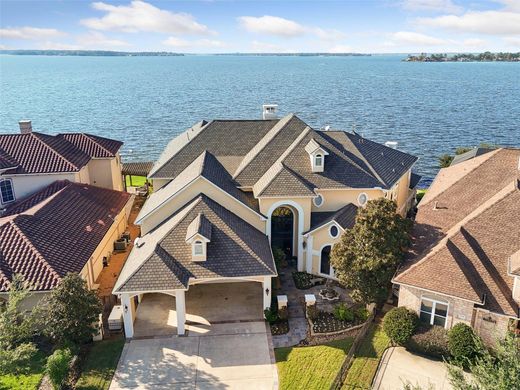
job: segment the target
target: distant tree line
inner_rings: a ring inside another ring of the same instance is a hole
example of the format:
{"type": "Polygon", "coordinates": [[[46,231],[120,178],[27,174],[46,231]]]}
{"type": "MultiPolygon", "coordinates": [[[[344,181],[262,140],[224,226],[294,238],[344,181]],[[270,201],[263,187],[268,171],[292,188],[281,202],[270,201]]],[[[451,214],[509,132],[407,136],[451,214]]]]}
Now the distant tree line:
{"type": "Polygon", "coordinates": [[[418,55],[410,55],[402,61],[411,62],[499,62],[520,61],[520,52],[516,53],[493,53],[488,51],[480,54],[455,54],[451,55],[443,54],[430,54],[422,53],[418,55]]]}

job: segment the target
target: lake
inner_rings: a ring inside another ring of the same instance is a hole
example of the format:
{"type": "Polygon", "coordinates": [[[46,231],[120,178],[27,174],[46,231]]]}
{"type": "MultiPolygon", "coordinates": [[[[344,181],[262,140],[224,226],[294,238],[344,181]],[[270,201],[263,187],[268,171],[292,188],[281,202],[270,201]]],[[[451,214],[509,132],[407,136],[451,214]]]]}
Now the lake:
{"type": "Polygon", "coordinates": [[[0,133],[18,133],[18,119],[31,119],[34,130],[52,134],[62,132],[86,132],[123,140],[124,161],[155,160],[171,138],[198,121],[219,118],[260,118],[262,103],[279,103],[280,116],[293,111],[316,130],[328,124],[335,129],[354,130],[368,138],[381,142],[397,140],[399,149],[420,156],[415,170],[426,178],[421,184],[425,185],[437,174],[437,156],[454,151],[457,146],[475,146],[483,142],[520,147],[520,63],[401,63],[402,56],[340,57],[220,56],[149,57],[62,57],[1,55],[0,60],[0,133]]]}

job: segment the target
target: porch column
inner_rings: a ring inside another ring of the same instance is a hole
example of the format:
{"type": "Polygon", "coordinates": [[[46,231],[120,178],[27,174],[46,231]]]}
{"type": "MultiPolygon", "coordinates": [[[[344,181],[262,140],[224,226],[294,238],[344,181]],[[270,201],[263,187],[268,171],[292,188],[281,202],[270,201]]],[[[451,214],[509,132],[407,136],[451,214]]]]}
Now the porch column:
{"type": "Polygon", "coordinates": [[[126,338],[132,338],[134,333],[133,325],[134,315],[133,311],[135,310],[129,294],[121,294],[121,301],[123,312],[123,317],[125,334],[126,338]]]}
{"type": "Polygon", "coordinates": [[[310,274],[311,272],[312,274],[313,250],[313,236],[309,236],[307,237],[306,246],[306,272],[310,274]]]}
{"type": "Polygon", "coordinates": [[[184,335],[185,333],[185,292],[184,290],[176,290],[175,293],[177,320],[177,323],[178,335],[184,335]]]}
{"type": "Polygon", "coordinates": [[[271,296],[272,292],[271,281],[271,277],[264,277],[263,284],[262,282],[263,292],[263,309],[270,308],[271,304],[271,296]]]}

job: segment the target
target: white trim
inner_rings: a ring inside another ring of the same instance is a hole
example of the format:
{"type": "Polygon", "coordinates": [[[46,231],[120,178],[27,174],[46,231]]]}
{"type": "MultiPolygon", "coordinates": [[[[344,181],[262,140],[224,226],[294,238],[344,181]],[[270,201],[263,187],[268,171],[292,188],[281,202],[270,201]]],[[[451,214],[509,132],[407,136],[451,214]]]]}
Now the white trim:
{"type": "Polygon", "coordinates": [[[312,230],[307,231],[304,235],[306,237],[319,230],[328,226],[332,224],[336,224],[339,228],[341,232],[345,232],[346,229],[342,228],[334,219],[322,225],[318,226],[312,230]]]}
{"type": "Polygon", "coordinates": [[[364,192],[360,192],[357,198],[357,201],[359,206],[364,207],[368,202],[370,200],[368,194],[364,192]],[[361,203],[360,199],[363,194],[366,198],[366,199],[365,203],[361,203]]]}
{"type": "Polygon", "coordinates": [[[313,203],[315,207],[320,208],[323,206],[325,202],[325,198],[322,194],[318,193],[312,200],[313,203]],[[318,205],[315,200],[319,198],[323,199],[322,200],[321,204],[318,205]]]}
{"type": "Polygon", "coordinates": [[[340,237],[342,228],[341,228],[334,220],[330,222],[335,222],[329,227],[328,231],[329,235],[332,239],[336,239],[340,237]],[[335,236],[333,236],[331,232],[332,228],[332,227],[336,227],[338,231],[338,234],[335,236]]]}
{"type": "Polygon", "coordinates": [[[9,182],[10,184],[12,195],[13,199],[8,201],[4,201],[3,198],[1,191],[0,192],[0,204],[2,204],[6,205],[11,203],[16,202],[16,196],[14,188],[14,186],[12,178],[0,178],[0,184],[4,182],[9,182]]]}
{"type": "MultiPolygon", "coordinates": [[[[256,199],[287,199],[287,197],[285,196],[265,196],[261,195],[256,199]]],[[[301,199],[310,198],[314,198],[317,196],[313,195],[307,195],[305,196],[302,195],[298,196],[290,196],[291,199],[298,198],[303,198],[301,199]]],[[[238,188],[240,188],[239,186],[238,188]]]]}
{"type": "Polygon", "coordinates": [[[313,236],[309,236],[307,237],[306,246],[306,272],[310,274],[312,273],[313,259],[313,245],[314,243],[313,236]]]}
{"type": "Polygon", "coordinates": [[[291,200],[286,199],[272,204],[267,213],[268,218],[266,226],[266,233],[271,243],[271,232],[272,214],[278,207],[285,206],[291,206],[297,210],[298,214],[298,231],[292,234],[297,234],[298,260],[298,271],[303,271],[303,240],[304,218],[304,211],[301,205],[291,200]]]}
{"type": "Polygon", "coordinates": [[[430,316],[430,325],[434,325],[434,321],[436,316],[442,318],[446,319],[445,320],[444,328],[447,329],[448,327],[448,319],[450,311],[450,305],[449,301],[442,301],[427,297],[421,294],[421,297],[419,309],[419,318],[421,314],[422,313],[429,314],[430,316]],[[423,300],[428,301],[432,303],[432,309],[431,313],[425,312],[421,310],[422,302],[423,300]],[[441,304],[447,306],[446,313],[446,317],[436,314],[436,308],[437,304],[441,304]]]}
{"type": "Polygon", "coordinates": [[[354,191],[356,192],[361,191],[378,190],[385,191],[383,188],[378,186],[379,187],[372,187],[354,188],[350,187],[334,188],[321,188],[317,187],[313,189],[316,191],[316,190],[327,191],[354,191]]]}
{"type": "Polygon", "coordinates": [[[330,246],[330,249],[332,253],[332,248],[334,244],[328,243],[323,245],[322,245],[319,251],[319,261],[318,274],[322,276],[335,279],[335,273],[333,268],[330,262],[330,253],[329,256],[329,265],[330,271],[329,269],[329,274],[324,274],[321,272],[321,268],[322,252],[325,247],[330,246]]]}

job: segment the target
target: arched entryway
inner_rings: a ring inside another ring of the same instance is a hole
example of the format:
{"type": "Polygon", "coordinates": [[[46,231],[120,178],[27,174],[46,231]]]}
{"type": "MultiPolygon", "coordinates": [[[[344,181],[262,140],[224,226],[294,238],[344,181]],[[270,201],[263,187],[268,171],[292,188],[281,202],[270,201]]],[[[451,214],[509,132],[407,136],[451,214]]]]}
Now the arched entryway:
{"type": "Polygon", "coordinates": [[[277,248],[282,249],[288,259],[295,255],[295,237],[294,233],[295,229],[295,215],[292,209],[287,206],[281,206],[274,210],[271,216],[271,246],[273,249],[277,248]]]}
{"type": "Polygon", "coordinates": [[[330,261],[331,245],[327,245],[322,248],[320,255],[320,273],[324,275],[330,276],[334,276],[334,271],[331,265],[330,261]]]}

